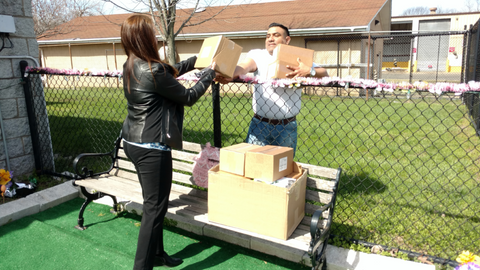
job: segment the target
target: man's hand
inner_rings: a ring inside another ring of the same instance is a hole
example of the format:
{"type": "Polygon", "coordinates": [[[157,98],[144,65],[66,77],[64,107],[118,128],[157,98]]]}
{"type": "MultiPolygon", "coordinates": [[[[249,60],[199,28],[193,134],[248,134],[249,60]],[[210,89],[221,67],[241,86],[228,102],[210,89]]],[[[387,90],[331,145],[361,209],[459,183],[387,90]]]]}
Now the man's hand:
{"type": "Polygon", "coordinates": [[[310,77],[310,73],[311,67],[308,66],[303,63],[300,58],[297,58],[297,61],[299,65],[297,67],[293,67],[288,65],[286,67],[291,70],[294,71],[285,75],[287,78],[306,77],[310,77]]]}

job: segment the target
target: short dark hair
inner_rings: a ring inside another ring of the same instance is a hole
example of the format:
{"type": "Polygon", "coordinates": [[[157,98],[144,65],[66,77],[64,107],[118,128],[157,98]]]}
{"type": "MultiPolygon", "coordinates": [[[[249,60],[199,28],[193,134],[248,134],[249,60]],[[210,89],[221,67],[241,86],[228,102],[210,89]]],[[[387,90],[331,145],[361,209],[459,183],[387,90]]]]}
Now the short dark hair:
{"type": "Polygon", "coordinates": [[[275,23],[271,23],[269,26],[269,28],[275,27],[279,27],[286,31],[287,36],[290,36],[289,31],[287,27],[281,24],[277,23],[273,22],[275,23]]]}

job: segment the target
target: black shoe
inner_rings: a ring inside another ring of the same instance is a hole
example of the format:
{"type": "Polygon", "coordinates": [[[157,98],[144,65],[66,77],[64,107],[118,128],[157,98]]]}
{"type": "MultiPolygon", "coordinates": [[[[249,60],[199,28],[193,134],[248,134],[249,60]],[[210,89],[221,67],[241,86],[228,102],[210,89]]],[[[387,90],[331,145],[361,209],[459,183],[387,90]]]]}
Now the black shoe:
{"type": "Polygon", "coordinates": [[[183,260],[179,258],[175,258],[171,257],[165,252],[161,255],[156,255],[155,259],[154,266],[159,266],[174,267],[178,266],[183,263],[183,260]]]}

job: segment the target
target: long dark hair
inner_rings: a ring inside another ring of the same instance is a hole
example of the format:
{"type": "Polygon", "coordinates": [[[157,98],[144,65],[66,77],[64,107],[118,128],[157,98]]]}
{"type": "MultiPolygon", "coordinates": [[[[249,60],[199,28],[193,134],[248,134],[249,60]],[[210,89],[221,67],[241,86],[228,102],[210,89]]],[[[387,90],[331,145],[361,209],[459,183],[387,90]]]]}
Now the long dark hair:
{"type": "Polygon", "coordinates": [[[126,69],[129,74],[124,74],[129,94],[130,92],[130,78],[132,75],[134,79],[138,81],[133,72],[133,65],[135,57],[139,58],[147,62],[151,71],[153,77],[152,65],[151,67],[152,62],[160,63],[175,76],[177,76],[178,72],[175,68],[161,60],[158,51],[158,44],[156,39],[153,21],[149,16],[140,14],[135,14],[126,19],[122,24],[121,29],[121,42],[124,48],[127,58],[126,69]]]}

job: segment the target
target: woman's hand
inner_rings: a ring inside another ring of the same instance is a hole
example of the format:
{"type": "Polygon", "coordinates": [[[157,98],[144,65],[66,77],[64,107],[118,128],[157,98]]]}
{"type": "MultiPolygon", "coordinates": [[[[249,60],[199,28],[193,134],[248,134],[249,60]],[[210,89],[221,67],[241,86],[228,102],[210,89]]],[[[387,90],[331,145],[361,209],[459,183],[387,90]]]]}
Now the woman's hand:
{"type": "Polygon", "coordinates": [[[217,63],[213,62],[212,63],[210,66],[211,69],[215,71],[215,76],[217,77],[220,76],[220,73],[216,71],[215,70],[216,66],[216,64],[217,63]]]}

